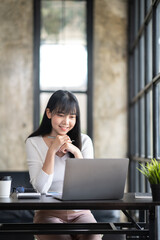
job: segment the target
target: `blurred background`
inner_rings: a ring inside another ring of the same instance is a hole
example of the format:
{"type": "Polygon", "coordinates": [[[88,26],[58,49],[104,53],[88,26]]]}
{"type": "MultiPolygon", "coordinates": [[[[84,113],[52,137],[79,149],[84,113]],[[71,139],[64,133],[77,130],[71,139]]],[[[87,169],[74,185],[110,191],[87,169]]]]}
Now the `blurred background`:
{"type": "Polygon", "coordinates": [[[0,170],[27,170],[25,150],[25,141],[28,135],[38,126],[44,111],[45,106],[51,93],[58,89],[65,89],[73,91],[79,100],[81,111],[82,132],[88,133],[94,142],[95,157],[127,157],[127,53],[127,0],[96,0],[92,1],[88,0],[47,0],[6,0],[0,2],[0,107],[0,170]]]}

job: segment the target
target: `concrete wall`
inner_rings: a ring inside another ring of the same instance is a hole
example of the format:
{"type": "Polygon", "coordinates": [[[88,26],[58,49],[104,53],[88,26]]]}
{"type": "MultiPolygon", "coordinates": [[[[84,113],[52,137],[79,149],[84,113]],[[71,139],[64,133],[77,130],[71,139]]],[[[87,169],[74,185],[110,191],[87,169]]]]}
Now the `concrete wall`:
{"type": "Polygon", "coordinates": [[[32,130],[32,108],[33,100],[32,94],[33,72],[33,31],[32,0],[7,0],[3,1],[0,1],[0,170],[13,169],[19,170],[27,168],[25,157],[24,142],[26,137],[32,130]]]}
{"type": "MultiPolygon", "coordinates": [[[[33,0],[5,0],[0,2],[0,96],[0,170],[22,170],[26,169],[25,145],[24,142],[27,136],[32,132],[33,106],[33,98],[32,94],[33,90],[33,0]]],[[[127,89],[126,64],[126,1],[122,0],[95,0],[94,17],[94,111],[94,136],[95,156],[100,157],[121,157],[126,155],[127,143],[127,112],[126,93],[127,89]]]]}
{"type": "Polygon", "coordinates": [[[103,158],[104,157],[122,157],[126,156],[127,150],[127,1],[123,0],[95,0],[94,25],[94,138],[95,156],[103,158]]]}

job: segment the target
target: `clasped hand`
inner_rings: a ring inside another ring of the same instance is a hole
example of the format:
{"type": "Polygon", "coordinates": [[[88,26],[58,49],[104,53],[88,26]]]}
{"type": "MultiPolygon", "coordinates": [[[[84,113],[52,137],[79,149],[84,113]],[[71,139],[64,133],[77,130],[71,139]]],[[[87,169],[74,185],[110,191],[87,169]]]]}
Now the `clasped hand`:
{"type": "Polygon", "coordinates": [[[67,135],[57,135],[55,139],[53,141],[51,145],[54,147],[57,152],[61,152],[65,154],[65,153],[70,152],[73,154],[75,153],[76,150],[77,152],[77,147],[74,145],[73,145],[71,140],[69,136],[67,135]]]}

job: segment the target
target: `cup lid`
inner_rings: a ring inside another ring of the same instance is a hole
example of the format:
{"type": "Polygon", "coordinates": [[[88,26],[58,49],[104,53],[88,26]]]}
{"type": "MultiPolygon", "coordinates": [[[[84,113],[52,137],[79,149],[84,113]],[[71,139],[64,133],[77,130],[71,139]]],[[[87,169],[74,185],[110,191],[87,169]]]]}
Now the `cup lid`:
{"type": "Polygon", "coordinates": [[[0,180],[7,181],[8,180],[12,180],[11,176],[0,176],[0,180]]]}

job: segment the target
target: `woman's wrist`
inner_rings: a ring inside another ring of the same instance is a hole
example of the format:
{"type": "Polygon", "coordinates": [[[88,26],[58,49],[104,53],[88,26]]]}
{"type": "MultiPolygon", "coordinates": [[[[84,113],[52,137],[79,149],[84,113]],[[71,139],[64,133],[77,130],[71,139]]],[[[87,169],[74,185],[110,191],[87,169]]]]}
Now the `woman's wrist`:
{"type": "Polygon", "coordinates": [[[83,157],[81,152],[78,148],[77,151],[73,154],[75,158],[83,158],[83,157]]]}

